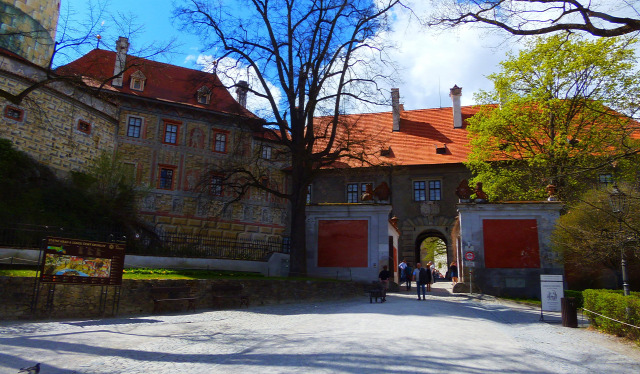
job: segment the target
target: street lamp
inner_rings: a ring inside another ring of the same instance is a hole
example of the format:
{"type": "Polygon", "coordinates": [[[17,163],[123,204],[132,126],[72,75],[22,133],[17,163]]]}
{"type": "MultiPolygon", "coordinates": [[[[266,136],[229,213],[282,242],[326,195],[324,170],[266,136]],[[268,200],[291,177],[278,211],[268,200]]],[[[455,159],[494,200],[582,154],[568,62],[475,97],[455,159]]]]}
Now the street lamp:
{"type": "MultiPolygon", "coordinates": [[[[618,189],[617,185],[614,183],[612,191],[609,196],[611,206],[613,214],[617,217],[619,225],[619,236],[621,239],[624,235],[622,226],[623,218],[626,208],[626,195],[618,189]]],[[[630,293],[630,289],[628,281],[627,266],[625,256],[625,247],[624,243],[620,243],[621,253],[622,282],[623,286],[624,294],[627,297],[630,293]]]]}

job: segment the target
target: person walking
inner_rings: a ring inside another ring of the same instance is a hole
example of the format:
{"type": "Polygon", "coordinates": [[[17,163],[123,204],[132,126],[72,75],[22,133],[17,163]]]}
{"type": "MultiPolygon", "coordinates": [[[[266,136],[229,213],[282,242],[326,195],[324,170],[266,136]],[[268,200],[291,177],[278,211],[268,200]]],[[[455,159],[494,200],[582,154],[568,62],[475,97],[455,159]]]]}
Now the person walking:
{"type": "Polygon", "coordinates": [[[426,269],[425,269],[421,267],[421,263],[417,263],[416,268],[413,273],[413,278],[416,282],[416,285],[418,300],[421,300],[421,296],[420,292],[422,289],[422,300],[426,300],[426,294],[425,283],[423,283],[422,279],[421,274],[425,273],[426,269]]]}
{"type": "Polygon", "coordinates": [[[406,271],[407,265],[406,260],[402,260],[402,261],[398,266],[399,280],[399,284],[400,286],[405,282],[407,281],[407,275],[406,271]]]}
{"type": "Polygon", "coordinates": [[[389,283],[389,278],[391,277],[391,273],[388,269],[387,265],[383,265],[383,269],[379,274],[379,280],[382,286],[382,302],[386,302],[386,293],[388,289],[389,283]]]}
{"type": "Polygon", "coordinates": [[[413,274],[413,270],[409,264],[407,263],[405,270],[406,285],[406,289],[408,292],[411,288],[412,278],[413,274]]]}
{"type": "Polygon", "coordinates": [[[458,281],[458,270],[457,266],[455,262],[452,262],[449,267],[449,271],[452,281],[452,285],[455,285],[458,281]]]}
{"type": "Polygon", "coordinates": [[[430,261],[429,261],[426,266],[427,273],[426,277],[429,279],[425,279],[426,291],[427,292],[431,292],[431,286],[433,282],[434,284],[434,277],[433,275],[435,268],[432,262],[430,261]]]}

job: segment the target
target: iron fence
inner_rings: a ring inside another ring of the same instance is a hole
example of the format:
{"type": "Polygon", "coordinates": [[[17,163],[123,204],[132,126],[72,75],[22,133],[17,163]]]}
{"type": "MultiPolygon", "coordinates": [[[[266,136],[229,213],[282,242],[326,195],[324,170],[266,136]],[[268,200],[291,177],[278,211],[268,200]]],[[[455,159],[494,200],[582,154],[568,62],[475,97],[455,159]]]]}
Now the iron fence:
{"type": "Polygon", "coordinates": [[[172,233],[162,233],[158,234],[149,232],[139,233],[127,236],[123,232],[99,230],[74,230],[60,227],[16,224],[14,225],[0,226],[0,247],[5,247],[29,249],[38,249],[45,238],[49,236],[108,242],[127,242],[126,253],[132,255],[196,258],[266,261],[271,253],[289,253],[289,243],[288,238],[278,238],[267,240],[234,239],[221,237],[172,233]]]}

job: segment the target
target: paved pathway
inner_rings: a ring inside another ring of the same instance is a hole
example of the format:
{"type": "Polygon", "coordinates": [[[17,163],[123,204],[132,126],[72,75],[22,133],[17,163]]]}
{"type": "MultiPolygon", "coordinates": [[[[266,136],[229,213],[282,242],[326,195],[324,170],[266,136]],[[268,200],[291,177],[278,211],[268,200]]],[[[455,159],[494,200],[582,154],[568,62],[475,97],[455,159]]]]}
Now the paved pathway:
{"type": "MultiPolygon", "coordinates": [[[[609,336],[583,328],[576,329],[564,328],[558,323],[539,322],[539,309],[487,299],[451,295],[446,283],[437,283],[426,301],[417,301],[413,291],[391,294],[386,303],[369,304],[368,297],[334,303],[313,303],[252,307],[247,310],[205,311],[195,314],[137,317],[82,321],[78,320],[43,322],[0,322],[0,373],[17,373],[18,368],[42,362],[41,374],[72,373],[356,373],[634,373],[640,372],[640,351],[636,347],[609,336]]],[[[558,315],[546,318],[558,320],[558,315]]]]}

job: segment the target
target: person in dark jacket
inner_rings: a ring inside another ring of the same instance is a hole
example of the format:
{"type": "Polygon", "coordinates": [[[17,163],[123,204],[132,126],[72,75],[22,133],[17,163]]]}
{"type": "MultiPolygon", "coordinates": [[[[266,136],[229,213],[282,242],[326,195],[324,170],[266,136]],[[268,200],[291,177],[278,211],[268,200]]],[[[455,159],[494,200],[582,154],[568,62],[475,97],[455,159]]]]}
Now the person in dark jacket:
{"type": "Polygon", "coordinates": [[[384,265],[382,270],[379,274],[379,280],[382,284],[383,290],[382,302],[386,302],[386,294],[389,284],[389,278],[391,277],[391,273],[388,269],[388,265],[384,265]]]}

